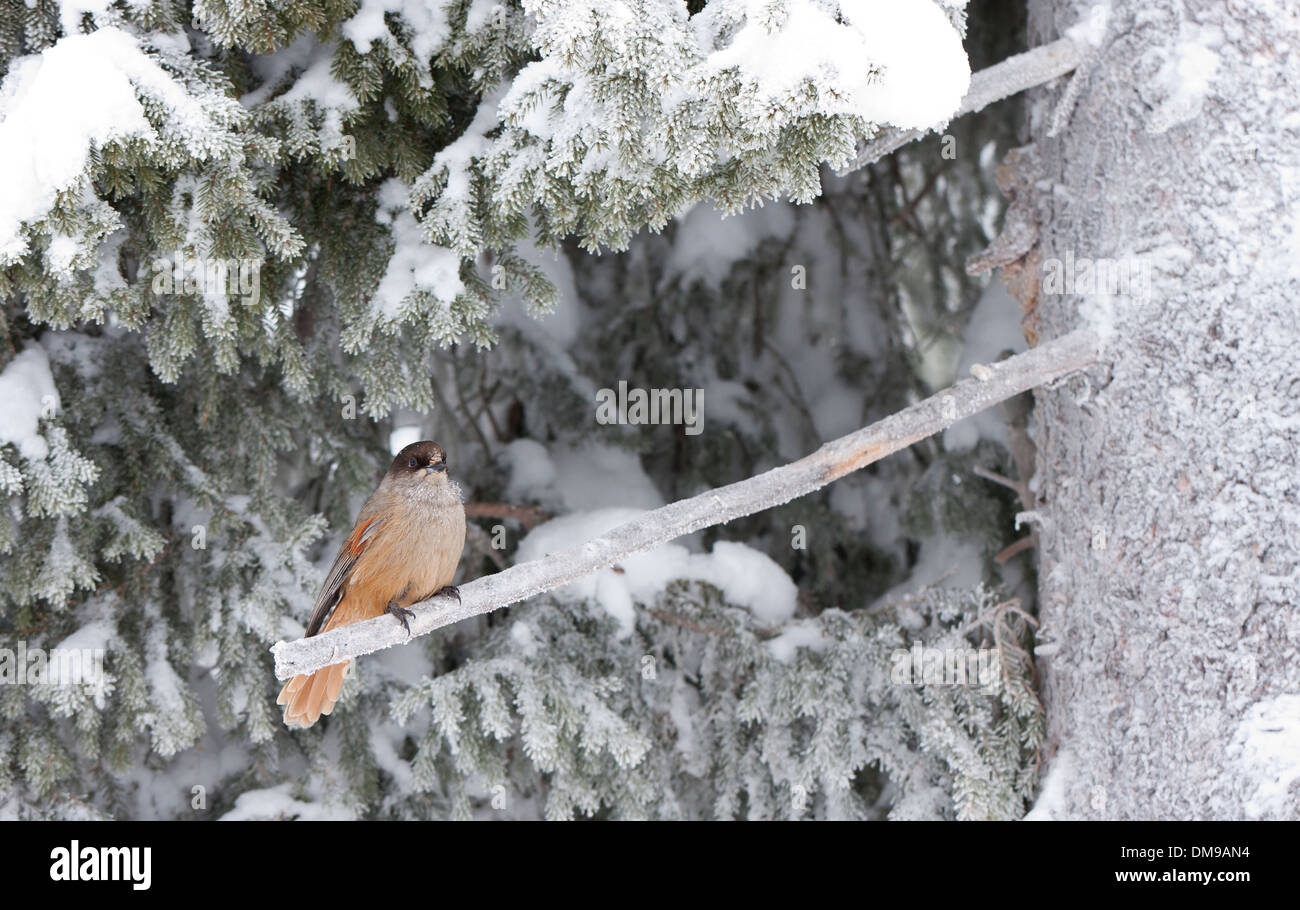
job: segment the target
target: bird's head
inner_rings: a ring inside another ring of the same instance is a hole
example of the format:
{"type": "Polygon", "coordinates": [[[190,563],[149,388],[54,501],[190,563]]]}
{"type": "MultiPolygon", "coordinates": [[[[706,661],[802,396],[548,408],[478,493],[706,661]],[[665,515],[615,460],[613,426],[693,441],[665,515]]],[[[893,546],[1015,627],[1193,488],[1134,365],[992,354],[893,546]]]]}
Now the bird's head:
{"type": "Polygon", "coordinates": [[[446,456],[442,448],[432,441],[425,440],[407,445],[396,455],[388,472],[393,479],[407,483],[422,483],[445,484],[448,480],[446,456]]]}

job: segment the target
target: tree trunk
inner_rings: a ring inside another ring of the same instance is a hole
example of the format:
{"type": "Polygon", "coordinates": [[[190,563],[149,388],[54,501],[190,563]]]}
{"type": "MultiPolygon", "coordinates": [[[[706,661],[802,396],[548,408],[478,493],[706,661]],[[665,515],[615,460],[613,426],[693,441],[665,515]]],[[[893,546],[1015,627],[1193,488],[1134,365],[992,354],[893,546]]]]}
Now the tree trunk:
{"type": "MultiPolygon", "coordinates": [[[[1107,257],[1150,267],[1150,296],[1059,293],[1043,284],[1033,316],[1041,340],[1084,326],[1103,333],[1101,366],[1036,394],[1040,530],[1041,660],[1049,728],[1046,784],[1038,813],[1060,818],[1296,818],[1300,813],[1300,415],[1300,114],[1300,10],[1288,2],[1112,0],[1108,24],[1073,110],[1056,139],[1048,135],[1066,84],[1036,92],[1028,117],[1037,160],[1033,196],[1045,282],[1057,262],[1075,266],[1076,292],[1083,277],[1079,259],[1107,257]],[[1212,73],[1203,95],[1197,82],[1212,73]]],[[[1092,4],[1075,0],[1030,0],[1029,44],[1046,44],[1086,17],[1092,4]]]]}

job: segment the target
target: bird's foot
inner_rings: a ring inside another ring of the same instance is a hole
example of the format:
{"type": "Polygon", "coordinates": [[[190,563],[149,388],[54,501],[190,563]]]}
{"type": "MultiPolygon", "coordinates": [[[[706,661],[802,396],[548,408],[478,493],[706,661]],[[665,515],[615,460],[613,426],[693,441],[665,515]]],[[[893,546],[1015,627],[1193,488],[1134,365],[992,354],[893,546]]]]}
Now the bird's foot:
{"type": "Polygon", "coordinates": [[[402,624],[409,637],[410,635],[409,618],[414,617],[414,612],[407,608],[401,606],[395,601],[390,601],[387,606],[386,612],[397,617],[402,624]]]}
{"type": "Polygon", "coordinates": [[[435,592],[434,596],[444,595],[454,597],[459,604],[461,601],[461,595],[458,587],[454,585],[447,585],[435,592]]]}

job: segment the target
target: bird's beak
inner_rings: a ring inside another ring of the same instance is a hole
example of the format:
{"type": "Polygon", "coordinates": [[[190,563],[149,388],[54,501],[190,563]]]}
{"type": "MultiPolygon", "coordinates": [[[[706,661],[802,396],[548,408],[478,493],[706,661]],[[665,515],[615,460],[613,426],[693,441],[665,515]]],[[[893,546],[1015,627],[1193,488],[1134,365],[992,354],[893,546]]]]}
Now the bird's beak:
{"type": "Polygon", "coordinates": [[[444,472],[447,470],[447,466],[445,462],[443,463],[433,464],[426,466],[426,472],[430,474],[444,472]]]}

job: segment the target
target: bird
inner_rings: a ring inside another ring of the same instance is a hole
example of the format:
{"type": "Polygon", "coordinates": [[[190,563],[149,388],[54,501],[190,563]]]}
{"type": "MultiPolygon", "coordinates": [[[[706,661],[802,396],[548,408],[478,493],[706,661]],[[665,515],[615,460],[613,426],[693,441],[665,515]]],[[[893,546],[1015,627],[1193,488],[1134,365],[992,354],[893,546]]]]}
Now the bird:
{"type": "MultiPolygon", "coordinates": [[[[438,444],[427,440],[409,444],[398,452],[379,485],[360,510],[352,530],[338,551],[318,596],[305,635],[306,637],[390,613],[399,619],[409,634],[410,605],[442,593],[460,598],[459,589],[452,584],[464,546],[466,523],[460,487],[448,474],[446,454],[438,444]]],[[[283,686],[276,703],[284,706],[284,723],[291,728],[308,728],[335,708],[349,660],[294,677],[283,686]]]]}

